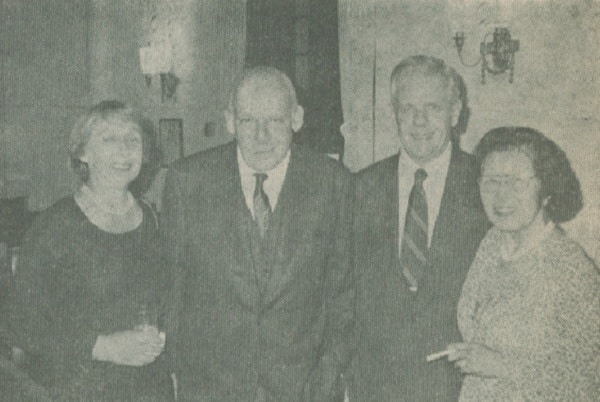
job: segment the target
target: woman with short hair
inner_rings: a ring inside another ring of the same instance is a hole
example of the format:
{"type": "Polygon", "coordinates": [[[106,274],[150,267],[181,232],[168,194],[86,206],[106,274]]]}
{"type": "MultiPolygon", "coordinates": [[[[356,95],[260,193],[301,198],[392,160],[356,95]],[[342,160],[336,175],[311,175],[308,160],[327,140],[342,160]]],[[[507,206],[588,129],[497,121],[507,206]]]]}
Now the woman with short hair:
{"type": "Polygon", "coordinates": [[[30,356],[29,371],[32,378],[47,388],[54,400],[168,400],[168,377],[155,362],[164,349],[165,337],[158,329],[155,315],[161,298],[162,269],[158,262],[158,231],[156,218],[151,208],[135,197],[130,190],[146,171],[152,171],[157,162],[153,137],[146,129],[141,116],[130,107],[118,101],[104,101],[94,106],[78,120],[72,132],[69,149],[71,165],[81,180],[81,185],[74,195],[64,197],[36,218],[22,245],[20,262],[15,278],[16,290],[13,300],[15,344],[30,356]]]}
{"type": "Polygon", "coordinates": [[[449,358],[465,374],[460,401],[511,400],[550,400],[587,401],[596,400],[599,387],[600,359],[600,286],[598,269],[579,245],[568,237],[558,224],[574,218],[582,207],[582,196],[578,180],[565,154],[556,144],[534,129],[523,127],[502,127],[491,130],[482,138],[475,151],[481,162],[479,185],[484,209],[493,226],[482,241],[464,284],[458,307],[458,324],[465,343],[449,345],[449,358]]]}

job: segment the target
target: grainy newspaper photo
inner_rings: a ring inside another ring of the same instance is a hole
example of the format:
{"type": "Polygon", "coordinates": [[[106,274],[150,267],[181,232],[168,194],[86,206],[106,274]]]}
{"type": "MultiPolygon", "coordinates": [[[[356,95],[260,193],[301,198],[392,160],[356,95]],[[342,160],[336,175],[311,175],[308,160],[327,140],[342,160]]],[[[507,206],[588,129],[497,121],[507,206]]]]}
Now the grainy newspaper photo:
{"type": "Polygon", "coordinates": [[[0,0],[0,401],[344,401],[595,401],[600,390],[600,118],[600,2],[589,0],[0,0]]]}

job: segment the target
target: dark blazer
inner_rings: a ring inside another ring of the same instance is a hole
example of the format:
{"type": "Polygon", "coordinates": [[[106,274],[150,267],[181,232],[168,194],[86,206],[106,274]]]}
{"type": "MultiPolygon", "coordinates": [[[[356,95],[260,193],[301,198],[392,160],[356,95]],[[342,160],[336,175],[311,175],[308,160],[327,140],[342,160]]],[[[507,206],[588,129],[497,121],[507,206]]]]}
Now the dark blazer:
{"type": "Polygon", "coordinates": [[[339,163],[323,155],[293,146],[285,180],[264,241],[260,239],[257,227],[245,202],[240,182],[235,143],[229,143],[184,159],[171,168],[166,181],[163,215],[165,258],[174,273],[174,283],[167,323],[167,352],[171,354],[179,385],[179,395],[182,400],[225,401],[279,401],[330,400],[342,369],[348,360],[343,341],[352,323],[352,285],[349,252],[351,227],[349,186],[351,176],[339,163]]]}
{"type": "Polygon", "coordinates": [[[364,401],[457,401],[462,378],[459,371],[444,359],[429,363],[424,360],[428,354],[444,350],[447,344],[461,340],[457,326],[456,309],[462,285],[477,248],[488,227],[487,220],[480,202],[476,180],[477,168],[474,158],[457,148],[453,148],[438,218],[435,223],[428,259],[428,266],[417,293],[411,292],[398,266],[398,155],[385,159],[360,172],[356,177],[354,210],[355,262],[357,289],[357,347],[353,363],[353,386],[351,400],[364,401]]]}

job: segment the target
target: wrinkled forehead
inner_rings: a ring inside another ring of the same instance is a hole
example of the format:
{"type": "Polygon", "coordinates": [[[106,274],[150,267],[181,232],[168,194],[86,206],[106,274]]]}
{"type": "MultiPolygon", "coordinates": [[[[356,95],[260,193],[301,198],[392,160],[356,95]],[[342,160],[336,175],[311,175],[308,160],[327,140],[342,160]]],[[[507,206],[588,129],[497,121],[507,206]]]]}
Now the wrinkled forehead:
{"type": "Polygon", "coordinates": [[[236,111],[246,108],[257,102],[268,102],[277,104],[282,106],[287,110],[291,110],[295,103],[295,97],[288,85],[283,78],[272,75],[265,76],[254,76],[248,77],[241,82],[237,89],[234,104],[236,111]]]}
{"type": "Polygon", "coordinates": [[[438,71],[431,71],[423,67],[408,67],[392,80],[391,85],[391,94],[394,102],[401,100],[404,96],[418,94],[422,96],[429,95],[437,98],[441,96],[447,99],[451,104],[458,100],[453,91],[453,81],[451,77],[448,77],[438,71]]]}

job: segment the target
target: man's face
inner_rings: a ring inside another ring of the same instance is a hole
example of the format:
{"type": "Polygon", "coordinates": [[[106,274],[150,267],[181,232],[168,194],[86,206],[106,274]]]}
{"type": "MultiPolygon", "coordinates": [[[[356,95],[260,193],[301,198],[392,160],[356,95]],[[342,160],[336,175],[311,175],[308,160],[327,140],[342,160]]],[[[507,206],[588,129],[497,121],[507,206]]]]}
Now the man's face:
{"type": "Polygon", "coordinates": [[[460,101],[452,102],[447,81],[439,75],[426,75],[417,71],[404,71],[396,80],[396,91],[392,95],[396,100],[394,107],[399,136],[402,148],[414,162],[422,164],[426,163],[441,155],[448,145],[451,134],[451,128],[457,123],[460,112],[460,101]]]}
{"type": "Polygon", "coordinates": [[[303,112],[300,106],[293,104],[286,87],[274,78],[251,78],[241,86],[238,92],[234,113],[226,112],[227,125],[228,129],[236,138],[244,161],[253,169],[263,172],[275,168],[286,156],[290,147],[293,133],[301,128],[303,121],[303,112]]]}

